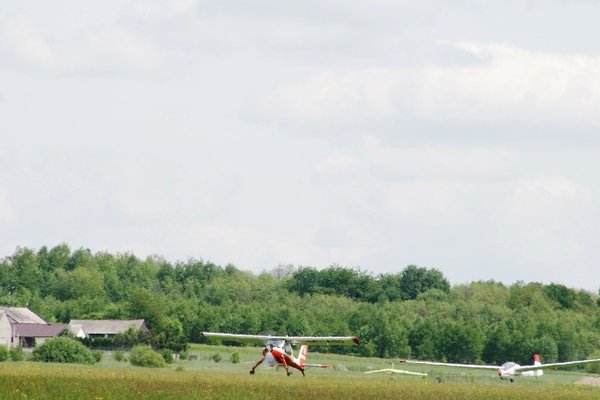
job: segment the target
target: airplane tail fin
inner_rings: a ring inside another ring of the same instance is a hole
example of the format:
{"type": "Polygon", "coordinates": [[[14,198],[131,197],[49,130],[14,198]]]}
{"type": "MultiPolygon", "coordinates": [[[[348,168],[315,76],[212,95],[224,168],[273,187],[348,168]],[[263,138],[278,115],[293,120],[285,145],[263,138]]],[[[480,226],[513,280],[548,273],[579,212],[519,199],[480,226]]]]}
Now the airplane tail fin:
{"type": "Polygon", "coordinates": [[[308,350],[308,345],[305,344],[300,347],[300,348],[297,361],[300,366],[303,367],[304,367],[308,350]]]}
{"type": "MultiPolygon", "coordinates": [[[[534,354],[533,358],[534,360],[534,366],[541,366],[542,364],[541,360],[541,356],[538,354],[534,354]]],[[[543,374],[543,370],[541,369],[537,370],[535,370],[534,373],[536,377],[544,375],[543,374]]]]}

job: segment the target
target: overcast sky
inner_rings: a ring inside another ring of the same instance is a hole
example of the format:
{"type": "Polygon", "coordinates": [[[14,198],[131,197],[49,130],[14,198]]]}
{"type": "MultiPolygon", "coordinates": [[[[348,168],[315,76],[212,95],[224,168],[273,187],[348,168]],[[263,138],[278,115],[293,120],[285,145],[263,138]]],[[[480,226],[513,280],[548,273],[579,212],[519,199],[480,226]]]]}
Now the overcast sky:
{"type": "Polygon", "coordinates": [[[37,248],[66,242],[73,249],[159,255],[173,262],[192,257],[259,273],[282,264],[322,268],[335,264],[377,273],[397,273],[410,264],[439,269],[454,284],[493,279],[509,285],[517,281],[553,282],[597,292],[600,285],[600,106],[600,3],[589,0],[398,0],[206,1],[192,0],[18,1],[0,3],[0,256],[10,256],[18,246],[37,248]]]}

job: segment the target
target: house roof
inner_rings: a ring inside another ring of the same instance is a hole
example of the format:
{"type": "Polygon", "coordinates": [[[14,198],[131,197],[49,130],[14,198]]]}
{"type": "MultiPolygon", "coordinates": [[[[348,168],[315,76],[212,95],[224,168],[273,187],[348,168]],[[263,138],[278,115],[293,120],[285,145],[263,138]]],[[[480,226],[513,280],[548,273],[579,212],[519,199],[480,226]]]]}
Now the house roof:
{"type": "Polygon", "coordinates": [[[4,312],[8,318],[9,322],[12,324],[48,324],[44,320],[27,308],[23,307],[6,307],[0,306],[0,310],[4,312]]]}
{"type": "Polygon", "coordinates": [[[94,334],[116,334],[126,332],[129,328],[133,328],[145,331],[147,330],[143,318],[138,320],[71,320],[69,324],[72,327],[79,325],[87,335],[94,334]]]}
{"type": "Polygon", "coordinates": [[[78,324],[70,324],[68,325],[71,332],[75,337],[82,338],[86,337],[85,331],[83,329],[82,325],[78,324]]]}
{"type": "Polygon", "coordinates": [[[15,336],[24,337],[54,337],[59,335],[63,330],[68,329],[68,324],[46,324],[48,325],[40,324],[15,324],[15,336]]]}

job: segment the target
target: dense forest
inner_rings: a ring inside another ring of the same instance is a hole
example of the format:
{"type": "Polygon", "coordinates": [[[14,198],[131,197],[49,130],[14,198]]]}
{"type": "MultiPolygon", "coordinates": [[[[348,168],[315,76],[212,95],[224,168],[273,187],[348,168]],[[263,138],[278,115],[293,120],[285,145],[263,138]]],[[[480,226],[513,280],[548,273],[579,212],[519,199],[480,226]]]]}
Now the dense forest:
{"type": "Polygon", "coordinates": [[[527,364],[534,352],[540,353],[546,362],[571,360],[600,355],[600,302],[596,294],[568,288],[558,283],[548,284],[519,282],[509,286],[492,281],[451,286],[440,270],[411,265],[396,273],[375,275],[359,269],[334,266],[319,270],[309,267],[281,266],[257,275],[229,265],[222,267],[206,261],[193,259],[172,263],[159,257],[139,258],[132,254],[93,253],[87,249],[71,250],[66,243],[50,249],[17,248],[13,254],[0,259],[0,305],[27,306],[50,322],[67,322],[71,319],[146,319],[150,329],[166,333],[180,331],[190,342],[203,342],[200,331],[219,331],[237,333],[271,332],[294,335],[359,335],[361,346],[327,349],[332,351],[382,357],[407,357],[455,362],[481,362],[497,364],[510,360],[527,364]]]}

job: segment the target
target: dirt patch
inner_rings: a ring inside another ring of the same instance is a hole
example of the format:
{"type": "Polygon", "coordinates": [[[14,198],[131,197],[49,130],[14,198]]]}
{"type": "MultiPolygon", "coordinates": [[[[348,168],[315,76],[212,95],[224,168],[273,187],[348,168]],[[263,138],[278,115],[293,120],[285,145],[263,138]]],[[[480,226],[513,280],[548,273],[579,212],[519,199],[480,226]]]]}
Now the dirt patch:
{"type": "Polygon", "coordinates": [[[595,386],[600,386],[600,377],[585,377],[575,383],[578,384],[583,384],[595,386]]]}

